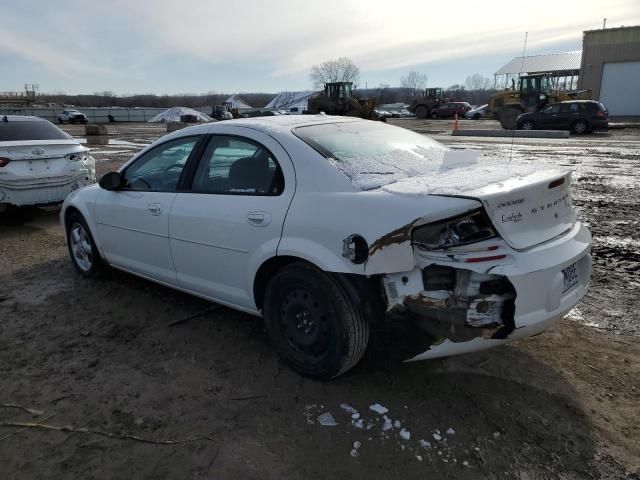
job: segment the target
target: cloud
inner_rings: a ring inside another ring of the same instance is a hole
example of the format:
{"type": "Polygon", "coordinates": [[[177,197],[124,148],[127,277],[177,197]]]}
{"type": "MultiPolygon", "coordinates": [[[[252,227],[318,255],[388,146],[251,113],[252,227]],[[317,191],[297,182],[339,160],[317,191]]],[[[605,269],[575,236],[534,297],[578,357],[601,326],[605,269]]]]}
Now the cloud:
{"type": "Polygon", "coordinates": [[[134,78],[154,86],[150,66],[158,67],[166,58],[191,58],[205,66],[224,64],[247,72],[253,64],[268,65],[271,78],[306,74],[312,65],[341,56],[350,56],[364,71],[384,71],[431,63],[504,53],[506,58],[521,50],[525,31],[529,33],[528,44],[530,51],[573,40],[579,45],[583,29],[599,28],[603,17],[608,17],[608,25],[640,23],[640,11],[635,0],[564,0],[538,0],[533,8],[501,0],[461,0],[434,8],[433,3],[420,0],[324,0],[320,2],[301,2],[297,0],[247,0],[232,2],[217,0],[176,0],[88,2],[80,0],[34,0],[23,5],[13,1],[10,8],[0,6],[0,50],[38,63],[55,75],[89,74],[117,79],[134,78]]]}

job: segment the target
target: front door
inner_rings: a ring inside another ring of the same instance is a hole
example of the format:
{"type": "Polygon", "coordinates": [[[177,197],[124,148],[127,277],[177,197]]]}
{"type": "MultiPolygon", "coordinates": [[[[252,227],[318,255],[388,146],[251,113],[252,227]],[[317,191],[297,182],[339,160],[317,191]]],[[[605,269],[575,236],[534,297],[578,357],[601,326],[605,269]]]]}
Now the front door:
{"type": "Polygon", "coordinates": [[[550,106],[549,106],[542,110],[539,116],[538,126],[542,129],[557,129],[560,124],[560,104],[555,104],[550,106]]]}
{"type": "Polygon", "coordinates": [[[170,251],[168,234],[169,214],[176,195],[176,189],[184,167],[198,140],[199,136],[189,136],[168,141],[146,152],[132,163],[122,173],[123,183],[121,188],[113,191],[101,190],[96,201],[95,211],[98,233],[104,255],[110,264],[170,285],[177,285],[176,275],[170,251]]]}
{"type": "Polygon", "coordinates": [[[170,243],[180,286],[215,300],[255,311],[253,298],[253,276],[262,262],[274,254],[280,240],[285,215],[295,189],[295,177],[289,156],[281,146],[269,136],[251,129],[238,127],[225,129],[225,134],[213,134],[202,156],[195,172],[190,193],[178,193],[172,208],[169,225],[170,243]]]}

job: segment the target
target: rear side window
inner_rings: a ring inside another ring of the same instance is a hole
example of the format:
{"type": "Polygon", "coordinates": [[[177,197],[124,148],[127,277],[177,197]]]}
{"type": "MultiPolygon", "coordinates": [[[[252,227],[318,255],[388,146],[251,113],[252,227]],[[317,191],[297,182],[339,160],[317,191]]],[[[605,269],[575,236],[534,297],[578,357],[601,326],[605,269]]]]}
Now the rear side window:
{"type": "Polygon", "coordinates": [[[55,126],[51,123],[43,120],[25,121],[2,121],[2,117],[0,117],[0,141],[15,141],[38,140],[65,140],[73,138],[55,126]]]}
{"type": "Polygon", "coordinates": [[[192,190],[197,193],[237,195],[250,195],[265,196],[280,195],[284,187],[284,178],[278,163],[267,148],[246,138],[226,136],[213,136],[210,141],[200,161],[194,177],[192,190]]]}

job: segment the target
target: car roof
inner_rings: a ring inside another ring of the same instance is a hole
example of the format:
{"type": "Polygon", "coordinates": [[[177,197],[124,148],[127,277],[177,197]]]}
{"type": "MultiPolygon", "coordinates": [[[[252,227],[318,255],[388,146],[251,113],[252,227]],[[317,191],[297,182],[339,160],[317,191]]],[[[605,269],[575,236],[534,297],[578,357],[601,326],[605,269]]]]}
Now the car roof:
{"type": "MultiPolygon", "coordinates": [[[[224,130],[239,127],[251,128],[275,137],[291,134],[293,128],[332,123],[338,123],[359,122],[366,121],[357,117],[337,116],[333,116],[322,114],[316,115],[282,115],[259,117],[243,118],[221,121],[209,122],[191,126],[169,133],[161,138],[164,142],[172,139],[195,134],[203,134],[212,133],[221,134],[224,130]]],[[[152,143],[149,147],[153,147],[160,139],[152,143]]]]}
{"type": "Polygon", "coordinates": [[[35,116],[17,115],[0,115],[0,122],[3,122],[5,117],[6,117],[8,122],[25,121],[47,121],[47,120],[40,117],[35,116]]]}
{"type": "Polygon", "coordinates": [[[316,115],[298,115],[292,116],[286,115],[235,119],[224,122],[222,125],[219,123],[214,124],[219,127],[224,125],[256,128],[269,133],[281,133],[285,131],[290,131],[299,127],[330,123],[340,123],[362,121],[362,118],[341,116],[333,116],[322,114],[316,115]]]}

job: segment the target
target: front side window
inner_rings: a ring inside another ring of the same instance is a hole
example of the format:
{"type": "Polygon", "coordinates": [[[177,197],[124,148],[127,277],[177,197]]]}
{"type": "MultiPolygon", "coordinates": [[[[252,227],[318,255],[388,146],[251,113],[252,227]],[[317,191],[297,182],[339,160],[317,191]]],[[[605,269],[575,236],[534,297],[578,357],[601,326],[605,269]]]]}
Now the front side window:
{"type": "Polygon", "coordinates": [[[246,138],[227,136],[213,136],[210,141],[197,167],[193,182],[192,190],[197,193],[237,195],[254,195],[263,196],[278,195],[283,192],[284,184],[283,175],[279,166],[273,155],[263,146],[246,138]]]}
{"type": "Polygon", "coordinates": [[[560,104],[554,104],[544,109],[544,113],[549,114],[556,114],[560,112],[560,104]]]}
{"type": "Polygon", "coordinates": [[[197,142],[199,137],[184,137],[167,142],[158,146],[147,152],[126,169],[124,173],[123,188],[130,190],[163,191],[175,191],[182,171],[189,157],[197,142]]]}

